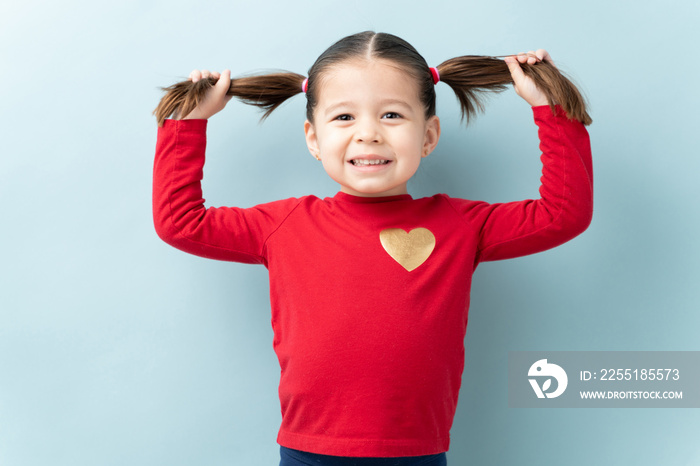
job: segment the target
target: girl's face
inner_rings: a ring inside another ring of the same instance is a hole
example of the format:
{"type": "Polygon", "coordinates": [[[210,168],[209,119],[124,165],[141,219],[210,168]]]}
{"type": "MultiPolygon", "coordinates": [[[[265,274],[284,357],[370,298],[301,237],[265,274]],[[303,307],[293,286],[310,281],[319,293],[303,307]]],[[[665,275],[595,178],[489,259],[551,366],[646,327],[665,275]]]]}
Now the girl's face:
{"type": "Polygon", "coordinates": [[[324,73],[320,82],[317,105],[314,111],[314,123],[305,122],[306,141],[311,154],[320,159],[325,170],[331,178],[340,184],[342,192],[358,196],[389,196],[407,193],[407,182],[417,171],[421,158],[427,156],[437,144],[440,134],[439,117],[433,116],[426,120],[425,111],[418,97],[418,84],[406,73],[400,70],[393,62],[375,59],[369,60],[350,60],[334,66],[324,73]]]}

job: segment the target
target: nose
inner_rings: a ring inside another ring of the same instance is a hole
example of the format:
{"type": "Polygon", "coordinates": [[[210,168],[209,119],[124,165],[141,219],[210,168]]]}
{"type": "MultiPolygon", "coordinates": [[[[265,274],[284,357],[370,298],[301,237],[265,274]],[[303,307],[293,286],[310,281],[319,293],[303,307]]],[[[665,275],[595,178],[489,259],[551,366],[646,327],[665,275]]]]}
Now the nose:
{"type": "Polygon", "coordinates": [[[382,139],[380,130],[377,123],[373,121],[367,120],[360,120],[356,125],[356,131],[355,138],[356,142],[373,143],[379,143],[382,139]]]}

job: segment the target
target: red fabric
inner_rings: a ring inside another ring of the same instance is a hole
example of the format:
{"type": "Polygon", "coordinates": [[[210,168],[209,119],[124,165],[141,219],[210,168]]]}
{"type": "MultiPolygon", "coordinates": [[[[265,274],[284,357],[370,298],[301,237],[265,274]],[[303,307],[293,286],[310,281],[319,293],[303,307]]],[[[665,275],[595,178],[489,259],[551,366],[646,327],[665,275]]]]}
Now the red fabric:
{"type": "Polygon", "coordinates": [[[379,198],[356,197],[343,193],[322,200],[314,196],[281,200],[249,208],[205,207],[200,185],[205,157],[207,120],[167,120],[158,131],[153,184],[153,209],[156,232],[165,242],[186,252],[211,259],[263,264],[269,269],[274,347],[282,370],[279,391],[282,414],[278,443],[290,448],[328,455],[385,457],[426,455],[447,451],[464,363],[464,346],[472,273],[479,262],[511,258],[545,250],[566,242],[588,228],[592,213],[592,169],[589,136],[582,123],[568,120],[559,106],[555,117],[547,106],[532,107],[538,129],[543,166],[539,199],[497,204],[452,198],[443,194],[417,200],[408,195],[379,198]],[[408,230],[426,227],[435,237],[435,247],[428,259],[414,270],[408,272],[383,249],[378,234],[387,227],[408,230]]]}

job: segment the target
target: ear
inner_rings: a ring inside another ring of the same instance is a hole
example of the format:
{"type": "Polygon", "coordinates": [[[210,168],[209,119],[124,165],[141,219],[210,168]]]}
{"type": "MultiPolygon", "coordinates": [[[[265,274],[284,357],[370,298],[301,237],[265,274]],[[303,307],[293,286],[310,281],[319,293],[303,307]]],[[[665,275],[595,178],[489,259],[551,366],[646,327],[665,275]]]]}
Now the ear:
{"type": "Polygon", "coordinates": [[[423,149],[423,153],[422,157],[428,156],[435,148],[439,140],[441,132],[439,116],[435,115],[426,120],[426,126],[423,149]]]}
{"type": "Polygon", "coordinates": [[[320,148],[319,150],[317,135],[314,127],[312,123],[306,120],[304,124],[304,129],[307,146],[312,156],[318,160],[320,160],[320,148]]]}

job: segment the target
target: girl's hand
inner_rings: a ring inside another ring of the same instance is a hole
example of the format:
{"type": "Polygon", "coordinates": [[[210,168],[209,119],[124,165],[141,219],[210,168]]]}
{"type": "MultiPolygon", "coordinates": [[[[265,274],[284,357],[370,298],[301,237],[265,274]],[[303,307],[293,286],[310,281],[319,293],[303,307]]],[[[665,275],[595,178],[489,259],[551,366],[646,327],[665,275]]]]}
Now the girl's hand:
{"type": "Polygon", "coordinates": [[[555,66],[548,52],[543,49],[539,49],[535,52],[531,51],[527,53],[520,53],[516,56],[509,56],[504,59],[508,66],[513,79],[515,92],[532,106],[549,105],[546,96],[537,88],[532,79],[525,75],[519,63],[527,63],[532,65],[542,61],[546,61],[555,66]]]}
{"type": "Polygon", "coordinates": [[[211,77],[219,79],[211,88],[207,90],[203,101],[193,110],[182,119],[207,119],[222,110],[233,96],[226,94],[230,86],[230,70],[224,70],[221,74],[217,72],[210,72],[207,70],[200,71],[195,69],[189,74],[189,79],[194,82],[211,77]]]}

